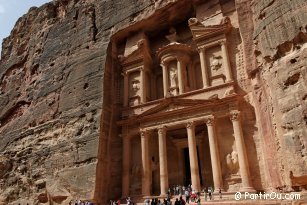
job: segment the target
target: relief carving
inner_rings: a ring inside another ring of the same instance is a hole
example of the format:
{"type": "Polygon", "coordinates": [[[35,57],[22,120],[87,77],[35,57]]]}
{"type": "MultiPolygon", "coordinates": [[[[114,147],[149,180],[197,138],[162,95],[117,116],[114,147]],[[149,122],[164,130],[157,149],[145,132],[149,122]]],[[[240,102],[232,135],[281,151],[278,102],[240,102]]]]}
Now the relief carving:
{"type": "Polygon", "coordinates": [[[240,173],[239,175],[240,166],[239,168],[238,154],[234,149],[232,152],[227,154],[226,157],[226,175],[225,180],[228,181],[229,184],[235,184],[240,182],[241,180],[240,173]]]}
{"type": "Polygon", "coordinates": [[[177,75],[177,69],[175,68],[171,68],[170,73],[170,85],[171,83],[170,87],[177,87],[178,78],[177,75]]]}
{"type": "Polygon", "coordinates": [[[132,96],[136,96],[138,92],[140,89],[140,82],[137,80],[133,80],[132,83],[132,89],[131,90],[132,96]]]}
{"type": "Polygon", "coordinates": [[[226,158],[226,162],[228,170],[231,175],[238,174],[239,169],[238,154],[236,151],[232,151],[232,153],[227,154],[226,158]]]}
{"type": "Polygon", "coordinates": [[[220,56],[213,56],[210,67],[211,67],[211,69],[215,71],[219,70],[222,66],[222,57],[220,56]]]}

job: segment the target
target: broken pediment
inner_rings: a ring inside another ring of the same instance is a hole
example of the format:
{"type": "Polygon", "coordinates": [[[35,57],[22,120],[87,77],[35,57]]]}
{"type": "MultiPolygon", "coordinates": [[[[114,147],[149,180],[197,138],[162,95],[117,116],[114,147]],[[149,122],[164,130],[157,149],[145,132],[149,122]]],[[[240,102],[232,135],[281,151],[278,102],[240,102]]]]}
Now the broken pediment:
{"type": "Polygon", "coordinates": [[[152,57],[151,57],[148,43],[146,39],[142,39],[138,41],[136,46],[137,46],[133,51],[128,54],[124,55],[119,55],[118,57],[121,64],[124,68],[129,68],[127,67],[138,65],[138,64],[143,65],[150,65],[152,62],[152,57]]]}
{"type": "Polygon", "coordinates": [[[217,36],[218,35],[223,35],[227,33],[228,33],[232,26],[231,25],[230,19],[229,17],[225,17],[221,20],[220,24],[215,25],[211,25],[207,26],[203,25],[197,18],[190,18],[188,22],[189,24],[189,26],[193,36],[193,40],[197,43],[204,40],[205,39],[217,36]]]}

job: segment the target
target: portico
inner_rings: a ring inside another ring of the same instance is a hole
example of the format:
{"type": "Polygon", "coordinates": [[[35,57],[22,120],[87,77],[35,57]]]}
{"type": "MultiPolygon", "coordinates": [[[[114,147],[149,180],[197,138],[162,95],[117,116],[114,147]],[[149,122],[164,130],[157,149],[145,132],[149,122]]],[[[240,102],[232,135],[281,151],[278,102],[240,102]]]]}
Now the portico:
{"type": "MultiPolygon", "coordinates": [[[[225,102],[212,108],[210,101],[204,102],[200,105],[198,101],[190,100],[176,100],[176,102],[171,100],[158,108],[154,107],[138,117],[120,122],[125,124],[128,134],[123,136],[123,150],[127,151],[124,156],[123,165],[123,170],[131,170],[130,164],[126,161],[130,159],[128,151],[132,149],[129,141],[131,140],[128,136],[134,135],[137,138],[141,138],[141,148],[139,149],[142,160],[141,167],[142,186],[141,196],[149,196],[153,195],[152,167],[152,163],[156,163],[159,168],[157,171],[159,175],[159,182],[154,182],[160,185],[159,196],[165,196],[169,187],[172,187],[181,181],[183,183],[183,160],[180,156],[181,151],[184,146],[179,146],[178,139],[188,148],[189,154],[189,161],[191,184],[194,191],[201,191],[202,186],[206,183],[201,184],[201,180],[206,181],[200,174],[200,166],[199,153],[202,147],[201,139],[208,138],[209,144],[211,165],[213,181],[212,187],[224,189],[220,153],[220,138],[216,130],[219,125],[217,119],[222,118],[227,119],[232,124],[236,148],[239,157],[240,175],[242,179],[241,191],[247,190],[253,191],[251,180],[248,168],[248,162],[246,152],[240,119],[240,113],[236,104],[236,98],[230,98],[225,102]],[[174,176],[170,177],[169,174],[171,169],[170,166],[178,166],[177,172],[171,171],[174,176]],[[158,162],[149,162],[158,152],[158,162]],[[206,133],[202,135],[196,132],[196,126],[198,130],[206,133]],[[182,135],[184,129],[186,138],[179,136],[182,135]],[[174,132],[174,130],[181,130],[181,134],[174,132]],[[157,140],[157,148],[154,143],[149,143],[157,140]],[[169,156],[174,154],[178,156],[174,157],[169,156]],[[134,126],[139,123],[139,127],[134,126]],[[175,163],[173,159],[177,159],[175,163]]],[[[126,171],[124,171],[123,183],[123,196],[132,195],[129,193],[130,181],[126,171]]]]}

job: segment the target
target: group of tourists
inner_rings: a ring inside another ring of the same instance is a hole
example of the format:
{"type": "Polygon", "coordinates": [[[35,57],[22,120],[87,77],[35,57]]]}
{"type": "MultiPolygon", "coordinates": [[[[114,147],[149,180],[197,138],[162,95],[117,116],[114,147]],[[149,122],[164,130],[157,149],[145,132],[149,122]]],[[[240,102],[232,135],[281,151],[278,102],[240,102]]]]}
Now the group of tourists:
{"type": "Polygon", "coordinates": [[[86,200],[71,200],[69,203],[69,205],[94,205],[94,203],[90,201],[86,200]]]}
{"type": "MultiPolygon", "coordinates": [[[[172,205],[172,202],[169,196],[167,198],[162,200],[155,198],[154,198],[150,200],[149,198],[145,199],[144,204],[147,205],[172,205]]],[[[189,205],[189,201],[186,200],[185,201],[181,195],[178,200],[178,198],[176,198],[174,205],[186,205],[187,202],[189,205]]],[[[200,205],[200,196],[197,196],[194,201],[196,203],[199,205],[200,205]]]]}
{"type": "MultiPolygon", "coordinates": [[[[197,192],[193,190],[191,185],[188,185],[187,187],[179,185],[175,186],[173,186],[173,191],[172,193],[170,187],[168,190],[168,195],[172,195],[170,194],[182,196],[184,195],[186,199],[186,201],[189,205],[189,201],[198,203],[197,202],[196,200],[200,199],[200,192],[197,192]]],[[[209,200],[213,200],[213,193],[214,191],[212,187],[207,187],[209,188],[204,187],[202,190],[202,192],[204,195],[205,201],[209,200]]],[[[222,199],[222,193],[221,188],[218,189],[219,193],[219,198],[222,199]]]]}
{"type": "MultiPolygon", "coordinates": [[[[171,195],[176,196],[177,196],[174,205],[183,205],[190,204],[190,202],[198,203],[196,204],[199,205],[201,204],[201,192],[197,192],[193,190],[191,185],[186,186],[188,187],[178,185],[173,187],[173,193],[169,187],[167,194],[167,198],[163,199],[151,198],[153,199],[146,198],[144,202],[144,205],[172,205],[171,196],[171,195]]],[[[209,200],[213,200],[213,191],[214,191],[212,187],[208,187],[207,189],[206,187],[201,191],[203,192],[205,201],[209,200]]],[[[120,201],[119,199],[117,200],[110,200],[110,205],[120,205],[120,201]]],[[[126,198],[127,205],[134,205],[130,197],[126,198]]],[[[220,187],[219,189],[219,196],[221,200],[222,198],[222,193],[220,187]]],[[[80,204],[75,204],[78,205],[80,204]]]]}

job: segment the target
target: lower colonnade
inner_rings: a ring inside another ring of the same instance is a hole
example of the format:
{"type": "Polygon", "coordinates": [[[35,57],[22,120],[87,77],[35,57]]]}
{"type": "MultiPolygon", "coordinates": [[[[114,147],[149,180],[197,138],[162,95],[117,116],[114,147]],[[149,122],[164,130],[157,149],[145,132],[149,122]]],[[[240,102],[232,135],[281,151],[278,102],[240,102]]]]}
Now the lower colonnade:
{"type": "MultiPolygon", "coordinates": [[[[142,178],[141,192],[143,197],[149,197],[153,195],[152,191],[152,171],[151,158],[149,150],[150,144],[150,137],[158,135],[159,172],[160,196],[162,197],[166,196],[169,185],[168,159],[167,148],[167,133],[174,127],[185,127],[187,136],[189,156],[191,180],[191,189],[197,192],[201,191],[201,180],[199,168],[199,163],[197,145],[197,140],[195,136],[195,126],[206,126],[210,150],[211,164],[212,169],[213,185],[216,192],[220,188],[224,191],[223,179],[217,134],[216,130],[217,122],[216,124],[217,119],[213,114],[195,118],[191,120],[186,120],[161,124],[159,125],[144,128],[140,128],[139,135],[141,139],[141,156],[142,164],[141,168],[142,178]]],[[[240,111],[236,110],[232,110],[228,114],[232,124],[236,149],[238,154],[239,172],[241,179],[241,186],[240,191],[244,192],[246,191],[251,192],[255,191],[253,187],[250,174],[246,148],[240,118],[240,111]]],[[[132,135],[128,133],[123,136],[123,157],[122,196],[123,198],[131,195],[130,191],[131,149],[131,145],[132,135]]]]}

